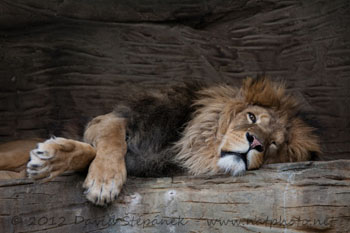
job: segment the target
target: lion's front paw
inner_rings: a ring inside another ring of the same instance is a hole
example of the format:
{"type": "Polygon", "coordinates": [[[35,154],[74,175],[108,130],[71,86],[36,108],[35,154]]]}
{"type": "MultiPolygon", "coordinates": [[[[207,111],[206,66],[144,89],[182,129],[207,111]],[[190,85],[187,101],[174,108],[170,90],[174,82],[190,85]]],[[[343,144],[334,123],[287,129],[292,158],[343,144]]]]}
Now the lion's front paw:
{"type": "Polygon", "coordinates": [[[93,203],[101,206],[106,205],[117,199],[118,196],[126,179],[126,171],[124,162],[120,164],[114,163],[110,163],[110,161],[105,161],[100,159],[95,159],[90,166],[88,174],[83,186],[86,189],[85,194],[87,199],[93,203]]]}
{"type": "Polygon", "coordinates": [[[67,145],[64,148],[63,144],[68,142],[63,138],[51,138],[42,143],[38,144],[36,149],[32,150],[30,153],[30,160],[27,165],[27,173],[29,178],[38,179],[44,179],[44,181],[47,181],[66,171],[68,169],[68,165],[65,161],[65,154],[63,154],[67,152],[62,149],[67,149],[67,145]]]}

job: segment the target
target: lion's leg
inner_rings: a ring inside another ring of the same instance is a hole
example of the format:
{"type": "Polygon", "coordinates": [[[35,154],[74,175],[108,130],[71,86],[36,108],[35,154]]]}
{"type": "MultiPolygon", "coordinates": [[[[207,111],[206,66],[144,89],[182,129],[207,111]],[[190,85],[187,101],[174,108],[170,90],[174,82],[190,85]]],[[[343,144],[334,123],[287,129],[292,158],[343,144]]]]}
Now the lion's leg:
{"type": "Polygon", "coordinates": [[[28,139],[26,140],[18,140],[5,143],[0,145],[0,179],[8,179],[21,178],[25,178],[25,165],[29,159],[29,152],[35,147],[38,142],[43,141],[43,139],[28,139]]]}
{"type": "Polygon", "coordinates": [[[37,148],[31,151],[30,152],[30,160],[27,165],[27,173],[30,178],[37,179],[45,179],[42,181],[47,181],[67,171],[78,171],[87,168],[93,158],[95,157],[96,153],[95,149],[90,145],[86,143],[59,137],[56,137],[37,144],[37,148]]]}
{"type": "Polygon", "coordinates": [[[97,117],[91,121],[88,125],[84,136],[85,140],[95,146],[96,150],[96,157],[90,165],[88,174],[83,186],[86,190],[86,198],[97,205],[104,205],[111,202],[116,199],[121,190],[127,175],[125,163],[125,156],[127,147],[125,139],[125,128],[126,124],[125,119],[119,118],[112,113],[97,117]]]}

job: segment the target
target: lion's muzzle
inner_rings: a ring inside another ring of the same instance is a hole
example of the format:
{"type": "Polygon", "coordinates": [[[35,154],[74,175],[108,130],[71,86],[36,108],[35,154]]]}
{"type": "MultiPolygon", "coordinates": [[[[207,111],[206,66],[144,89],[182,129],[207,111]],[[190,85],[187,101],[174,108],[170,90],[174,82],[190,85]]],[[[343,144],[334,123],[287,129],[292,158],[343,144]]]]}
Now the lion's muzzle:
{"type": "Polygon", "coordinates": [[[226,172],[231,172],[233,176],[244,174],[246,170],[257,167],[256,162],[260,159],[255,160],[260,157],[264,151],[264,147],[262,142],[258,138],[255,134],[248,132],[244,132],[242,135],[244,139],[241,144],[237,143],[238,144],[232,144],[231,148],[222,148],[220,154],[220,158],[218,162],[219,167],[226,172]],[[236,145],[236,147],[233,146],[236,145]]]}
{"type": "Polygon", "coordinates": [[[233,176],[241,175],[244,174],[247,169],[247,153],[243,154],[235,152],[231,152],[223,151],[221,153],[221,157],[218,162],[218,166],[226,173],[231,172],[233,176]]]}

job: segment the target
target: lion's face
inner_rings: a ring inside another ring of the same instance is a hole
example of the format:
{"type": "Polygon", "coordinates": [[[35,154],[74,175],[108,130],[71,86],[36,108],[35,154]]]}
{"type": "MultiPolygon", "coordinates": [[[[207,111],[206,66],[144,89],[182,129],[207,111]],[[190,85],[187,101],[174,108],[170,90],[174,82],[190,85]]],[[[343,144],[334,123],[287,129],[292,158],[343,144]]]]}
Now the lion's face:
{"type": "Polygon", "coordinates": [[[277,149],[277,144],[281,149],[285,144],[285,137],[286,131],[282,124],[285,122],[279,122],[277,115],[274,111],[257,106],[248,106],[247,108],[237,114],[230,123],[225,135],[223,137],[219,149],[219,155],[220,157],[217,164],[221,170],[237,175],[241,174],[246,170],[259,168],[264,163],[264,158],[268,156],[269,153],[276,153],[277,149]]]}
{"type": "Polygon", "coordinates": [[[248,78],[243,83],[242,87],[238,89],[227,86],[220,86],[208,88],[199,92],[199,97],[195,104],[198,108],[185,130],[182,139],[175,145],[178,151],[177,158],[192,174],[213,174],[224,172],[236,175],[242,174],[246,170],[259,168],[262,164],[271,163],[305,161],[311,159],[311,155],[319,153],[320,149],[317,136],[313,132],[313,128],[306,125],[298,116],[300,112],[298,101],[292,96],[285,92],[285,87],[281,84],[272,82],[266,79],[254,79],[248,78]]]}

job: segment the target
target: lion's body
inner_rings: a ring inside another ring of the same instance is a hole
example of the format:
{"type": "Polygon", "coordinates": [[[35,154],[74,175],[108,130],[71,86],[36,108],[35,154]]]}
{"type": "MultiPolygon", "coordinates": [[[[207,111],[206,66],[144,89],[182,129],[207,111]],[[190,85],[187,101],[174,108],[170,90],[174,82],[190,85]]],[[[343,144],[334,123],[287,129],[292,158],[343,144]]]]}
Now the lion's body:
{"type": "MultiPolygon", "coordinates": [[[[193,175],[206,174],[230,173],[234,175],[242,175],[246,170],[259,168],[263,163],[289,162],[310,160],[312,154],[320,151],[317,138],[312,131],[299,117],[298,103],[291,95],[286,94],[283,86],[264,79],[247,79],[241,88],[220,85],[208,87],[196,84],[189,84],[162,90],[155,94],[146,94],[138,93],[136,97],[130,98],[118,104],[112,113],[96,117],[87,124],[84,134],[84,142],[63,138],[53,138],[38,144],[37,148],[30,152],[31,159],[27,165],[27,173],[34,179],[51,179],[67,170],[79,170],[90,167],[84,186],[87,190],[87,198],[95,204],[103,205],[114,200],[119,193],[128,175],[141,176],[156,176],[173,175],[181,171],[187,171],[193,175]]],[[[3,167],[15,167],[12,161],[8,160],[3,167]]],[[[78,138],[73,132],[67,138],[78,138]]]]}
{"type": "Polygon", "coordinates": [[[135,176],[169,176],[179,172],[180,168],[174,159],[176,152],[174,145],[181,137],[186,124],[190,120],[194,110],[193,103],[196,98],[196,93],[200,86],[192,84],[174,88],[169,88],[165,91],[157,95],[153,95],[145,93],[129,99],[117,105],[113,112],[117,117],[127,119],[126,134],[127,147],[126,164],[128,174],[135,176]]]}

